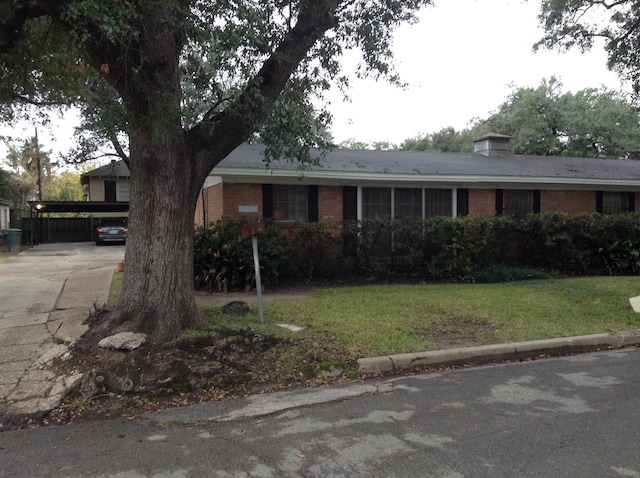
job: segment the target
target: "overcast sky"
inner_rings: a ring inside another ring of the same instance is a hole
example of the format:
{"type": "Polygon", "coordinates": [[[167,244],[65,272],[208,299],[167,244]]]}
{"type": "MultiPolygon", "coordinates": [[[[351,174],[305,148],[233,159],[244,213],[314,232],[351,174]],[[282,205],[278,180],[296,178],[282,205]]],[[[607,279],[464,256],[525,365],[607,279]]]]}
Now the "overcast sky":
{"type": "Polygon", "coordinates": [[[354,82],[351,94],[352,103],[344,103],[338,95],[334,95],[331,110],[334,116],[333,134],[337,143],[351,137],[366,142],[386,140],[397,143],[409,137],[437,131],[444,127],[464,128],[472,118],[484,118],[506,100],[511,90],[510,85],[534,87],[554,75],[562,81],[565,91],[576,91],[589,87],[598,87],[603,84],[612,89],[623,89],[617,76],[606,69],[606,55],[601,45],[587,54],[581,54],[578,50],[565,53],[546,51],[532,53],[532,45],[543,36],[537,21],[539,1],[504,0],[435,0],[436,6],[422,11],[419,24],[403,28],[397,33],[394,49],[400,75],[411,86],[404,90],[373,80],[354,82]]]}
{"type": "MultiPolygon", "coordinates": [[[[354,81],[350,93],[352,102],[345,103],[339,94],[331,95],[331,111],[334,117],[333,135],[336,143],[352,138],[367,142],[384,140],[399,143],[409,137],[436,131],[449,125],[461,130],[474,117],[484,118],[506,100],[512,85],[534,87],[554,75],[562,81],[565,92],[603,85],[615,89],[622,88],[617,76],[606,69],[606,56],[601,45],[586,55],[576,50],[565,54],[545,51],[534,54],[531,45],[542,36],[537,20],[538,0],[458,0],[452,1],[436,0],[436,6],[422,11],[419,24],[403,27],[397,32],[394,48],[399,74],[409,87],[403,90],[375,80],[354,81]]],[[[75,121],[54,120],[49,128],[39,128],[40,143],[55,157],[68,148],[75,121]]],[[[21,125],[13,128],[12,135],[25,138],[33,135],[34,125],[21,125]]],[[[0,156],[7,154],[4,146],[0,143],[0,156]]],[[[0,134],[8,132],[3,127],[0,134]]],[[[346,61],[355,60],[352,55],[346,61]]]]}

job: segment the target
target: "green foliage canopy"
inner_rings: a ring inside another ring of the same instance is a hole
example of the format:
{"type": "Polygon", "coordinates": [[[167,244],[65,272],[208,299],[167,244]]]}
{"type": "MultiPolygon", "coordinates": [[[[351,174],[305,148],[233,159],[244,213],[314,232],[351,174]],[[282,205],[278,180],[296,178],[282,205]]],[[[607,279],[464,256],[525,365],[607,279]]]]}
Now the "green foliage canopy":
{"type": "Polygon", "coordinates": [[[606,1],[596,0],[542,0],[539,19],[545,33],[542,39],[533,48],[558,48],[564,51],[575,46],[586,51],[599,42],[603,42],[608,56],[607,64],[610,69],[617,72],[621,78],[630,82],[636,94],[640,93],[640,31],[640,2],[636,0],[610,0],[606,1]]]}
{"type": "Polygon", "coordinates": [[[495,132],[512,136],[511,151],[518,154],[640,159],[640,125],[638,109],[621,93],[603,88],[587,88],[574,93],[562,91],[562,83],[554,77],[544,81],[537,87],[514,87],[510,95],[489,118],[474,120],[468,128],[458,131],[451,127],[421,137],[409,138],[402,144],[402,149],[429,151],[454,152],[472,152],[472,139],[490,132],[495,132]]]}
{"type": "Polygon", "coordinates": [[[326,146],[331,139],[327,132],[331,116],[323,107],[322,93],[335,83],[346,89],[350,80],[341,70],[340,57],[345,49],[360,49],[363,61],[357,68],[357,75],[372,74],[397,83],[399,79],[392,68],[392,28],[404,22],[414,22],[417,9],[430,4],[431,0],[280,1],[174,0],[121,1],[73,0],[17,2],[10,0],[0,0],[0,119],[7,121],[34,111],[45,114],[43,107],[81,107],[83,120],[78,136],[78,146],[66,159],[78,161],[94,158],[109,147],[112,153],[128,161],[128,138],[132,131],[132,115],[153,88],[179,90],[180,105],[171,104],[168,97],[163,109],[168,119],[179,118],[184,129],[193,139],[201,140],[215,129],[232,128],[247,138],[257,129],[261,139],[270,145],[269,159],[285,154],[305,159],[309,146],[326,146]],[[160,70],[162,61],[176,62],[179,85],[169,85],[160,70]],[[146,43],[144,37],[159,33],[170,36],[171,49],[163,52],[166,45],[146,43]],[[276,77],[285,66],[290,76],[276,77]],[[275,81],[280,85],[272,91],[267,84],[275,81]]]}

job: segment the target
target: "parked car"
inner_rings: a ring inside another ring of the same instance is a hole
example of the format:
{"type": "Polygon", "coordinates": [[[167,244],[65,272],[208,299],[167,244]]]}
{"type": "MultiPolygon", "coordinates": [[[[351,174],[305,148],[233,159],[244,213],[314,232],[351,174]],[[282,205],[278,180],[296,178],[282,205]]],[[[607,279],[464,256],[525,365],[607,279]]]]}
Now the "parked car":
{"type": "Polygon", "coordinates": [[[110,219],[101,221],[100,225],[96,228],[96,245],[114,242],[121,242],[125,245],[128,231],[126,220],[110,219]]]}

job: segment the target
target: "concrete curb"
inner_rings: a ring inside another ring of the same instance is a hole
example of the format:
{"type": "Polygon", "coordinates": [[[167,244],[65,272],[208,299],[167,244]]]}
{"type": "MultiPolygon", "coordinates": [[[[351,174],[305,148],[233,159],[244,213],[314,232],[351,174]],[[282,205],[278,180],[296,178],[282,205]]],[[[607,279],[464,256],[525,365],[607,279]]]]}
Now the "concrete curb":
{"type": "Polygon", "coordinates": [[[366,358],[357,360],[359,371],[364,374],[381,373],[420,367],[430,367],[452,365],[458,365],[466,363],[485,363],[508,360],[529,358],[547,354],[560,355],[598,350],[599,349],[640,345],[640,329],[609,334],[598,334],[512,343],[449,349],[425,352],[409,353],[366,358]]]}

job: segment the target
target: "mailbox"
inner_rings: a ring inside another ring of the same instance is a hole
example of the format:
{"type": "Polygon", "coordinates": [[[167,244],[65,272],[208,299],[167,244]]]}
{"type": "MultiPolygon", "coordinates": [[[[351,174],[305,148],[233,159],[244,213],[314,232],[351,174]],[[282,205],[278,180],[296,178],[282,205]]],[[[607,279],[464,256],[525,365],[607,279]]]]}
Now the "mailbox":
{"type": "Polygon", "coordinates": [[[262,217],[257,217],[257,218],[243,225],[241,229],[241,233],[242,239],[246,239],[255,236],[261,236],[265,234],[265,230],[264,221],[262,217]]]}

